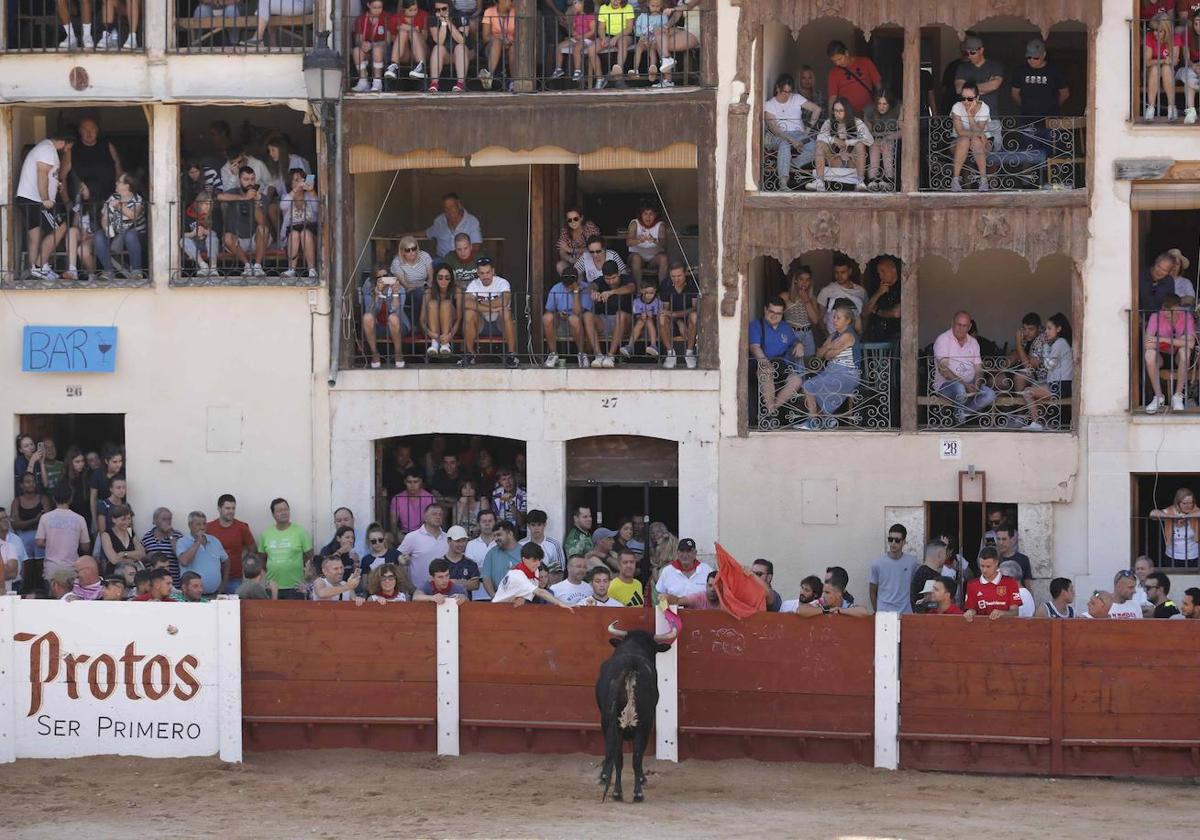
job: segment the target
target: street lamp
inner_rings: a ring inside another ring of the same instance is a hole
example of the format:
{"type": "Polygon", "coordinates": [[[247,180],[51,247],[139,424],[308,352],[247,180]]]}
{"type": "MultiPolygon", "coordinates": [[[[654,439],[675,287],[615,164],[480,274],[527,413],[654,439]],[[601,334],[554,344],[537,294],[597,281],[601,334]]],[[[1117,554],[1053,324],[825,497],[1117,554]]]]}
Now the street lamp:
{"type": "Polygon", "coordinates": [[[328,46],[329,32],[319,32],[313,50],[303,56],[302,68],[309,102],[325,104],[337,101],[341,97],[344,69],[343,58],[338,52],[328,46]]]}

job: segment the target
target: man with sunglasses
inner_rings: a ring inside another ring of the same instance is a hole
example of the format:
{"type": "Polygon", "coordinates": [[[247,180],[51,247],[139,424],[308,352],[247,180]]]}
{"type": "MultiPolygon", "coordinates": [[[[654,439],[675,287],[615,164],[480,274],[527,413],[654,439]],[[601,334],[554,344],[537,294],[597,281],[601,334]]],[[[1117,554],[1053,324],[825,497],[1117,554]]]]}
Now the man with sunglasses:
{"type": "Polygon", "coordinates": [[[873,560],[869,573],[869,592],[872,609],[877,612],[911,613],[910,589],[912,576],[919,562],[915,555],[904,552],[907,533],[906,527],[898,523],[891,526],[887,534],[885,552],[873,560]]]}
{"type": "Polygon", "coordinates": [[[988,107],[993,119],[1001,113],[999,92],[1004,82],[1004,68],[999,62],[986,58],[985,50],[982,40],[976,36],[968,36],[964,42],[963,47],[967,60],[961,63],[956,70],[954,83],[956,93],[962,94],[963,85],[969,80],[974,80],[977,85],[980,98],[988,107]]]}
{"type": "Polygon", "coordinates": [[[1112,596],[1112,603],[1108,613],[1110,619],[1142,619],[1143,615],[1140,606],[1133,598],[1136,585],[1136,579],[1134,573],[1128,569],[1122,569],[1115,574],[1114,581],[1114,588],[1112,596]]]}
{"type": "MultiPolygon", "coordinates": [[[[768,612],[779,612],[783,601],[781,595],[773,589],[773,562],[762,558],[755,560],[751,566],[751,572],[763,582],[767,591],[766,606],[768,612]]],[[[717,573],[713,572],[709,578],[709,590],[711,591],[712,576],[717,573]]],[[[716,600],[715,591],[710,595],[710,602],[716,600]]]]}

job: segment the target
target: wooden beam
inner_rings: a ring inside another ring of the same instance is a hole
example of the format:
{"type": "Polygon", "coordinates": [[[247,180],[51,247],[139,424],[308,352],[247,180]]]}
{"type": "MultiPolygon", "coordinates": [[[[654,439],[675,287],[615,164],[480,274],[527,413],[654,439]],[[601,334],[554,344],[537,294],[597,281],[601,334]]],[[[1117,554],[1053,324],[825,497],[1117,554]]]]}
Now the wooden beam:
{"type": "Polygon", "coordinates": [[[717,42],[718,26],[717,13],[715,7],[716,0],[706,0],[701,4],[700,15],[700,80],[702,86],[715,88],[719,83],[717,42]]]}
{"type": "Polygon", "coordinates": [[[717,185],[715,135],[715,116],[713,110],[708,110],[713,130],[700,147],[697,173],[699,202],[700,243],[699,258],[701,265],[700,276],[695,279],[701,291],[698,316],[697,335],[698,364],[705,369],[719,368],[718,313],[718,297],[720,290],[718,261],[719,243],[724,241],[718,228],[716,198],[717,185]]]}
{"type": "Polygon", "coordinates": [[[516,0],[516,12],[518,21],[516,37],[516,91],[524,93],[534,92],[537,61],[536,51],[541,23],[539,16],[539,0],[516,0]]]}
{"type": "Polygon", "coordinates": [[[903,59],[903,89],[901,139],[901,190],[909,194],[919,190],[921,121],[920,117],[923,112],[920,97],[920,28],[911,24],[905,29],[903,59]]]}
{"type": "Polygon", "coordinates": [[[546,253],[548,249],[546,219],[545,215],[547,202],[547,177],[555,167],[548,165],[531,165],[530,178],[531,182],[529,216],[531,252],[529,256],[530,274],[527,287],[529,297],[526,306],[533,311],[530,320],[533,337],[533,352],[540,353],[544,346],[540,314],[545,297],[546,277],[546,253]]]}

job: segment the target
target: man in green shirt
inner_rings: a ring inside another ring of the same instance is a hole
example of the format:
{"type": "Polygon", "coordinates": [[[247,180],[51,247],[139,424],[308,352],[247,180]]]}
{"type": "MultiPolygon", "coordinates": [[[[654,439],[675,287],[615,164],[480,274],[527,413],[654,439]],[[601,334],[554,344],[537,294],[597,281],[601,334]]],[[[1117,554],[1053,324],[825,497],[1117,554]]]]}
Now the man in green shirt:
{"type": "Polygon", "coordinates": [[[42,441],[44,449],[44,457],[42,462],[45,474],[45,492],[50,493],[63,477],[65,470],[65,465],[63,461],[58,460],[55,442],[51,437],[47,436],[42,441]]]}
{"type": "Polygon", "coordinates": [[[271,512],[276,524],[260,533],[258,554],[266,561],[266,578],[278,586],[278,598],[282,600],[304,600],[306,596],[303,586],[304,570],[313,557],[313,546],[310,535],[301,527],[291,522],[289,504],[283,497],[271,501],[271,512]]]}
{"type": "Polygon", "coordinates": [[[470,283],[478,278],[477,259],[487,256],[482,247],[471,242],[470,236],[464,233],[460,233],[454,239],[454,249],[443,258],[444,264],[452,270],[457,291],[464,291],[470,283]]]}
{"type": "Polygon", "coordinates": [[[577,554],[586,555],[593,547],[593,542],[590,536],[593,522],[593,516],[590,507],[582,505],[576,508],[573,514],[573,526],[568,532],[564,540],[563,548],[566,556],[570,557],[577,554]]]}

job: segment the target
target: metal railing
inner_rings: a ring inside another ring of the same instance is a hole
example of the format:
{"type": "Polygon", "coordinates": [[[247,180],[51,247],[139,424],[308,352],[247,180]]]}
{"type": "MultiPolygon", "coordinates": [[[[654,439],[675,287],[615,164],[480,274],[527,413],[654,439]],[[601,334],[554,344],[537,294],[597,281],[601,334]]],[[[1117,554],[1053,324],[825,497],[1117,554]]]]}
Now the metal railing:
{"type": "Polygon", "coordinates": [[[1055,384],[1038,380],[1035,374],[1009,365],[1006,358],[984,357],[980,378],[969,386],[951,381],[939,386],[936,358],[923,355],[918,366],[918,427],[923,430],[1048,431],[1069,431],[1073,429],[1070,383],[1055,384]]]}
{"type": "Polygon", "coordinates": [[[1138,320],[1134,333],[1131,359],[1139,387],[1132,389],[1130,397],[1130,412],[1152,414],[1194,412],[1200,392],[1200,370],[1196,356],[1196,320],[1192,309],[1179,308],[1162,314],[1156,310],[1138,310],[1133,313],[1138,320]]]}
{"type": "Polygon", "coordinates": [[[112,4],[113,12],[107,9],[108,3],[95,3],[85,0],[76,8],[65,2],[60,6],[68,15],[65,22],[60,14],[59,5],[51,0],[9,0],[6,12],[8,16],[5,49],[9,51],[38,52],[144,52],[145,48],[141,20],[142,0],[138,0],[125,4],[112,4]]]}
{"type": "Polygon", "coordinates": [[[1070,190],[1083,188],[1086,183],[1086,145],[1084,138],[1086,120],[1082,117],[1039,117],[1005,116],[993,118],[979,134],[969,136],[956,132],[952,116],[922,117],[922,150],[927,164],[921,187],[925,191],[992,190],[1070,190]],[[986,177],[981,177],[979,159],[985,157],[986,177]],[[961,157],[956,178],[956,157],[961,157]]]}
{"type": "Polygon", "coordinates": [[[171,286],[238,286],[277,285],[318,286],[322,280],[321,238],[324,213],[320,200],[316,195],[300,202],[287,195],[260,198],[256,201],[215,201],[205,215],[195,206],[172,202],[172,234],[169,282],[171,286]]]}
{"type": "MultiPolygon", "coordinates": [[[[761,190],[768,192],[791,192],[814,187],[816,156],[827,153],[826,148],[817,141],[817,127],[806,126],[785,136],[776,135],[764,124],[762,144],[761,190]]],[[[823,181],[827,190],[855,190],[860,181],[870,192],[896,192],[899,187],[899,176],[901,141],[897,136],[875,138],[862,157],[863,171],[861,177],[852,159],[838,160],[825,167],[823,181]]]]}
{"type": "MultiPolygon", "coordinates": [[[[623,367],[681,369],[698,368],[699,351],[706,337],[699,333],[699,296],[691,311],[647,320],[631,313],[607,315],[585,309],[561,315],[548,306],[549,294],[539,299],[526,292],[511,292],[506,309],[499,299],[489,312],[487,302],[478,298],[475,312],[468,312],[465,290],[457,286],[449,300],[438,303],[424,286],[406,291],[401,279],[391,277],[378,296],[372,275],[364,271],[356,284],[344,291],[342,324],[344,345],[348,348],[348,365],[355,368],[393,367],[396,361],[433,367],[610,368],[623,367]],[[380,305],[380,298],[388,300],[386,311],[380,305]]],[[[668,302],[660,296],[664,310],[668,302]]]]}
{"type": "Polygon", "coordinates": [[[1132,121],[1160,124],[1170,123],[1191,125],[1197,122],[1197,98],[1200,92],[1200,32],[1193,20],[1171,20],[1162,29],[1152,20],[1134,19],[1130,21],[1130,57],[1131,65],[1130,114],[1132,121]]]}
{"type": "Polygon", "coordinates": [[[900,360],[891,343],[864,344],[861,365],[849,377],[836,366],[811,358],[793,364],[779,359],[763,361],[751,360],[752,403],[756,406],[755,428],[759,431],[848,429],[875,431],[897,430],[900,425],[900,360]],[[779,406],[769,408],[768,401],[779,406]]]}
{"type": "MultiPolygon", "coordinates": [[[[350,93],[507,92],[660,89],[700,84],[700,11],[696,9],[665,10],[668,26],[650,30],[651,21],[642,24],[645,34],[574,38],[576,16],[544,14],[532,17],[497,18],[495,25],[473,17],[463,18],[453,12],[453,3],[447,2],[446,24],[434,28],[427,19],[435,13],[407,19],[402,12],[377,20],[361,14],[347,17],[342,51],[347,58],[346,86],[350,93]],[[413,25],[424,18],[426,26],[413,25]]],[[[637,32],[638,18],[631,24],[637,32]]],[[[590,24],[583,31],[596,31],[590,24]]]]}
{"type": "Polygon", "coordinates": [[[1168,570],[1200,568],[1200,518],[1194,517],[1147,516],[1136,515],[1131,518],[1137,555],[1150,557],[1156,568],[1168,570]]]}
{"type": "Polygon", "coordinates": [[[313,46],[317,13],[315,0],[241,0],[237,2],[193,0],[176,0],[174,13],[166,16],[168,51],[191,54],[218,53],[299,52],[313,46]]]}
{"type": "Polygon", "coordinates": [[[12,205],[5,219],[9,253],[5,263],[10,269],[2,284],[8,288],[55,289],[150,286],[151,204],[144,201],[134,207],[132,217],[127,218],[110,198],[103,201],[77,202],[67,209],[58,204],[51,210],[25,204],[12,205]],[[31,230],[37,222],[39,232],[32,237],[38,243],[34,258],[30,257],[31,230]],[[50,241],[48,262],[42,259],[50,241]]]}

